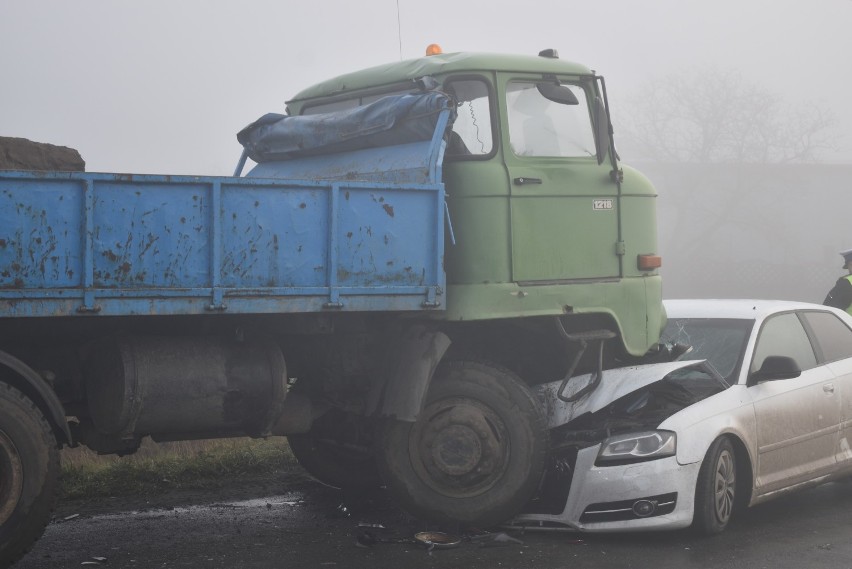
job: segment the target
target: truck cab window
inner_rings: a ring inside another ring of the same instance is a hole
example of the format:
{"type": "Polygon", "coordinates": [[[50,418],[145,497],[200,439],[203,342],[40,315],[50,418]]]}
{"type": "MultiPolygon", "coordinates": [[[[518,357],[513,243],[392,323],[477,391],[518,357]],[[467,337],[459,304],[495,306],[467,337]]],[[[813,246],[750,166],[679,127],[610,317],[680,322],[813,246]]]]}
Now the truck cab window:
{"type": "Polygon", "coordinates": [[[457,103],[457,117],[453,125],[446,152],[447,157],[481,156],[490,154],[494,148],[491,118],[491,108],[488,87],[484,80],[474,79],[452,79],[447,81],[444,87],[447,92],[454,97],[457,103]]]}
{"type": "Polygon", "coordinates": [[[544,97],[536,87],[536,82],[512,81],[507,85],[507,103],[510,146],[515,154],[521,156],[564,157],[584,157],[596,155],[595,139],[585,90],[578,85],[566,85],[577,97],[579,104],[575,105],[560,104],[544,97]]]}

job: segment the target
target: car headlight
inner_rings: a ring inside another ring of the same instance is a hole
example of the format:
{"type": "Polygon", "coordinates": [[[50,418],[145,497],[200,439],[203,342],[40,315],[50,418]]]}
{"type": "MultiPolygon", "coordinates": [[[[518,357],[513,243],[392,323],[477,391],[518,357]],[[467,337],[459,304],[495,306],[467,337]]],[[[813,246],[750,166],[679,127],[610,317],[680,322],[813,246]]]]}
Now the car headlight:
{"type": "Polygon", "coordinates": [[[652,460],[675,455],[676,451],[676,433],[669,431],[663,431],[657,430],[624,434],[611,437],[604,441],[598,454],[596,464],[603,466],[609,465],[652,460]]]}

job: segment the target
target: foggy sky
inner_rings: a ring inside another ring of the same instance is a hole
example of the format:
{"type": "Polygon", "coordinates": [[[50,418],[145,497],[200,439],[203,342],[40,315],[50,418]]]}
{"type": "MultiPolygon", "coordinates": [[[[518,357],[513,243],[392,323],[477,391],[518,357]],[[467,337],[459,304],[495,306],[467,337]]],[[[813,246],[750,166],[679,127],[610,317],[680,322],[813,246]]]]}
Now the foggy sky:
{"type": "Polygon", "coordinates": [[[147,0],[141,3],[110,0],[0,0],[0,134],[78,148],[90,170],[144,173],[230,175],[241,150],[234,134],[265,112],[283,112],[284,102],[307,85],[356,69],[422,55],[427,44],[440,43],[445,52],[472,51],[534,54],[545,48],[556,48],[562,58],[586,64],[606,77],[614,107],[642,82],[698,64],[734,69],[793,104],[820,104],[836,115],[839,149],[825,158],[832,162],[852,163],[852,108],[850,103],[852,36],[852,0],[603,0],[598,2],[565,0],[493,0],[416,2],[397,0],[322,0],[310,2],[271,0],[147,0]]]}

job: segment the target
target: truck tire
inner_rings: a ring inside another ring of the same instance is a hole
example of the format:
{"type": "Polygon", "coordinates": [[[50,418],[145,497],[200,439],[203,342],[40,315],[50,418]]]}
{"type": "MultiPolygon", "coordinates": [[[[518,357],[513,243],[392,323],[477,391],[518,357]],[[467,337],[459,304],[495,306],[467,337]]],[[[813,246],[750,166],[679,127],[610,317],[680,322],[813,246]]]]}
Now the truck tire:
{"type": "Polygon", "coordinates": [[[301,466],[317,480],[332,487],[344,489],[371,489],[379,487],[381,482],[372,453],[372,438],[367,431],[369,427],[357,418],[340,410],[332,409],[314,421],[310,433],[289,435],[288,441],[293,454],[301,466]]]}
{"type": "Polygon", "coordinates": [[[59,473],[59,455],[55,436],[43,413],[20,391],[4,383],[0,383],[0,567],[5,567],[19,558],[42,534],[56,502],[59,473]]]}
{"type": "Polygon", "coordinates": [[[550,436],[539,403],[521,380],[507,369],[491,364],[469,361],[444,364],[436,371],[423,408],[416,422],[389,421],[380,432],[377,464],[390,493],[400,505],[416,516],[442,524],[461,524],[488,527],[506,520],[520,511],[536,492],[544,471],[550,436]]]}
{"type": "Polygon", "coordinates": [[[696,486],[693,530],[699,534],[708,535],[718,534],[726,528],[737,506],[737,474],[736,453],[730,440],[726,437],[719,437],[709,448],[700,468],[696,486]]]}

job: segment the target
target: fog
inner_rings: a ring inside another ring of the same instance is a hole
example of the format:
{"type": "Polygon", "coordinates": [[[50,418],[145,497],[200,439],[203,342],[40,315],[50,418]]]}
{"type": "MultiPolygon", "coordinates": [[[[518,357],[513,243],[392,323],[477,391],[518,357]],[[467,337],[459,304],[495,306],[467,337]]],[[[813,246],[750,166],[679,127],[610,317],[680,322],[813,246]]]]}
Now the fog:
{"type": "MultiPolygon", "coordinates": [[[[123,171],[149,173],[224,174],[231,172],[240,150],[234,133],[263,113],[282,110],[284,101],[306,86],[344,72],[423,54],[426,46],[436,41],[447,51],[489,51],[533,54],[544,48],[557,48],[562,58],[582,62],[607,77],[614,107],[640,82],[702,63],[735,69],[797,102],[821,102],[836,111],[841,132],[852,131],[852,113],[847,102],[852,72],[847,60],[852,50],[852,0],[727,0],[710,2],[686,0],[524,1],[413,2],[390,0],[296,2],[199,0],[128,2],[109,0],[3,0],[0,4],[0,71],[0,133],[78,148],[92,171],[123,171]]],[[[849,140],[829,160],[852,162],[849,140]]]]}
{"type": "MultiPolygon", "coordinates": [[[[124,2],[112,0],[0,0],[0,134],[78,148],[90,170],[144,173],[230,175],[241,151],[234,134],[265,112],[283,112],[284,101],[307,85],[359,68],[421,56],[429,43],[439,43],[446,52],[473,51],[535,54],[543,48],[556,48],[562,58],[582,62],[606,77],[611,102],[616,111],[634,100],[641,87],[678,72],[705,66],[736,73],[776,94],[794,108],[821,107],[833,113],[833,147],[820,153],[821,162],[842,168],[852,162],[852,106],[847,102],[852,73],[848,60],[852,49],[852,0],[719,0],[613,0],[597,2],[565,0],[488,1],[332,0],[309,2],[199,0],[124,2]]],[[[735,256],[738,263],[767,261],[786,268],[770,282],[783,282],[805,261],[826,269],[809,288],[770,290],[767,294],[816,301],[840,273],[838,250],[852,247],[852,233],[837,215],[825,219],[794,216],[778,225],[779,216],[754,215],[754,225],[741,219],[762,210],[760,195],[738,210],[738,230],[729,232],[721,222],[732,213],[719,209],[710,217],[666,195],[682,189],[683,179],[659,168],[650,174],[660,190],[660,241],[671,294],[688,297],[697,287],[685,275],[701,279],[703,296],[765,295],[761,284],[723,289],[694,266],[722,267],[735,256]],[[677,233],[689,218],[716,219],[718,228],[700,236],[677,233]],[[792,250],[798,254],[777,258],[778,249],[792,250]],[[720,257],[702,258],[708,251],[720,257]],[[672,253],[674,266],[664,259],[672,253]]],[[[831,178],[832,193],[824,211],[838,212],[852,205],[850,193],[841,191],[851,169],[831,178]]],[[[822,198],[820,183],[806,185],[814,203],[822,198]]],[[[818,175],[798,174],[808,180],[823,179],[818,175]]],[[[778,183],[792,179],[781,172],[778,183]]]]}

